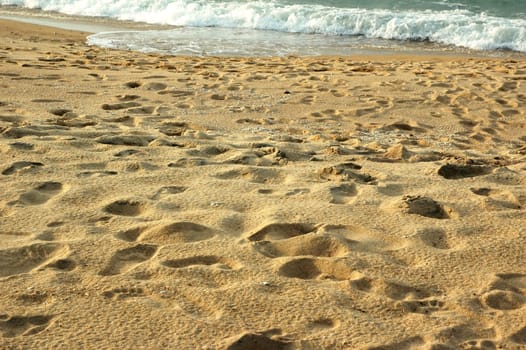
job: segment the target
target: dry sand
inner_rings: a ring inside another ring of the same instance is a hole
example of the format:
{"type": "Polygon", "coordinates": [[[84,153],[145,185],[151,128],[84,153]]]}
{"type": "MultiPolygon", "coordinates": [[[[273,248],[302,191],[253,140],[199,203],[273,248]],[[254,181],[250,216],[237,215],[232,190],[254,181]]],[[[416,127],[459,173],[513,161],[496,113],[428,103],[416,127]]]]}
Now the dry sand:
{"type": "Polygon", "coordinates": [[[0,20],[0,349],[526,349],[526,60],[443,57],[194,58],[168,57],[86,47],[84,34],[0,20]]]}

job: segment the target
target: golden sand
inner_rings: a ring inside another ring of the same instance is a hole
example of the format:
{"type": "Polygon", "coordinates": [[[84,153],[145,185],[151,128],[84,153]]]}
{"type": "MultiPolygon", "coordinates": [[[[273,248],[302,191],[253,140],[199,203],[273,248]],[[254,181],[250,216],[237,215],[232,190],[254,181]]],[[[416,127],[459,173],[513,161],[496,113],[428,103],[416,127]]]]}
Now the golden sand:
{"type": "Polygon", "coordinates": [[[526,346],[526,60],[422,56],[238,58],[169,57],[86,47],[85,34],[0,20],[0,349],[520,349],[526,346]]]}

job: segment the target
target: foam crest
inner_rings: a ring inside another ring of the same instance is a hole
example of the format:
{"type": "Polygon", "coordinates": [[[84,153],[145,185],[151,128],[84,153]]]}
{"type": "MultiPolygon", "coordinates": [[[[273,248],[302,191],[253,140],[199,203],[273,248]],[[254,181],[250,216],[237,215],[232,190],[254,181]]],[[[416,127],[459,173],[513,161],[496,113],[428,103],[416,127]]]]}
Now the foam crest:
{"type": "Polygon", "coordinates": [[[237,28],[267,30],[296,33],[312,33],[330,35],[346,35],[398,40],[427,41],[481,50],[505,49],[526,52],[526,20],[521,18],[504,18],[491,16],[466,10],[397,10],[368,9],[356,8],[341,8],[310,4],[286,4],[273,1],[226,1],[162,0],[114,1],[105,0],[94,2],[78,0],[0,0],[2,4],[11,4],[78,15],[103,16],[120,19],[181,26],[237,28]]]}

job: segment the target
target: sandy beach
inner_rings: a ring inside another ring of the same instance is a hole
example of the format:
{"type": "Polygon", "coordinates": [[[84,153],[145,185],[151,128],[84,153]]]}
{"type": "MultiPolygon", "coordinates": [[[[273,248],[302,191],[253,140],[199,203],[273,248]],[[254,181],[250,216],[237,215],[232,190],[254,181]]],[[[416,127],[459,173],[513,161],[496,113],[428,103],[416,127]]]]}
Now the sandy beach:
{"type": "Polygon", "coordinates": [[[484,58],[449,56],[395,55],[336,57],[173,57],[85,46],[86,34],[0,19],[0,349],[429,349],[526,349],[526,60],[522,58],[484,58]]]}

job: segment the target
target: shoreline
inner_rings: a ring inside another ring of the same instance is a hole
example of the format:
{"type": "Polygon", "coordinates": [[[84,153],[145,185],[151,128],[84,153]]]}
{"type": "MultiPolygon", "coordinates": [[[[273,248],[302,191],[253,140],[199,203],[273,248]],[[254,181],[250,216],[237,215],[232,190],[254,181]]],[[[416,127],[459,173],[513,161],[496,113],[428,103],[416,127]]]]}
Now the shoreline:
{"type": "Polygon", "coordinates": [[[455,349],[473,347],[513,349],[526,345],[526,267],[523,263],[526,240],[526,59],[396,55],[293,57],[184,57],[115,50],[86,45],[85,33],[0,19],[0,250],[0,348],[54,349],[89,348],[201,349],[366,350],[410,348],[455,349]]]}
{"type": "MultiPolygon", "coordinates": [[[[88,36],[100,33],[104,33],[124,31],[160,30],[178,29],[170,25],[161,25],[119,20],[102,17],[84,17],[44,11],[7,6],[0,6],[0,19],[10,20],[25,23],[82,32],[86,33],[86,41],[88,36]]],[[[508,59],[526,59],[526,53],[511,51],[481,51],[458,47],[451,47],[445,46],[441,48],[436,44],[421,42],[400,42],[395,46],[388,48],[368,47],[363,45],[350,49],[349,53],[341,55],[337,54],[305,55],[299,55],[293,54],[293,56],[306,57],[339,56],[367,57],[384,56],[417,56],[440,57],[462,57],[508,59]]],[[[253,55],[252,57],[273,57],[268,55],[253,55]]],[[[149,53],[173,55],[161,52],[145,52],[149,53]]],[[[250,55],[242,55],[238,57],[251,57],[250,55]]],[[[230,55],[219,55],[227,58],[230,55]]],[[[281,55],[276,57],[286,57],[281,55]]],[[[293,35],[295,33],[287,33],[293,35]]]]}

